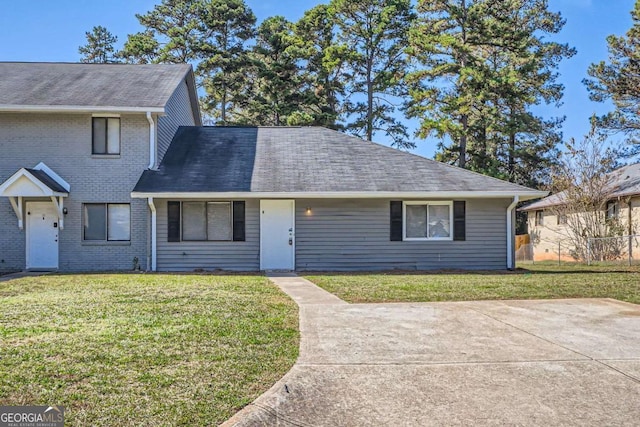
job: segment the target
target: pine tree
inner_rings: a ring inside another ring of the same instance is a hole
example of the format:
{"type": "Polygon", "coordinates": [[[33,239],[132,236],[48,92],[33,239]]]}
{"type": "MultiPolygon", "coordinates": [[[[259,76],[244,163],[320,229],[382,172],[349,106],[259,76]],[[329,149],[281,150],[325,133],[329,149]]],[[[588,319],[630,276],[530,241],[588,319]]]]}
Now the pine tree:
{"type": "Polygon", "coordinates": [[[127,63],[142,64],[155,63],[158,57],[159,42],[155,39],[152,31],[146,30],[147,31],[129,34],[122,50],[117,53],[117,56],[127,63]]]}
{"type": "MultiPolygon", "coordinates": [[[[638,114],[640,102],[640,1],[636,1],[634,8],[631,12],[633,25],[624,36],[611,35],[607,38],[609,54],[608,60],[593,64],[588,68],[588,73],[591,78],[583,80],[589,91],[591,99],[598,102],[611,100],[615,107],[614,111],[599,118],[598,123],[599,127],[615,132],[622,132],[630,138],[630,142],[636,144],[640,143],[638,139],[640,132],[640,115],[638,114]]],[[[640,146],[637,146],[636,151],[640,151],[640,146]]]]}
{"type": "Polygon", "coordinates": [[[305,12],[304,16],[296,24],[294,30],[301,46],[301,55],[305,62],[302,67],[306,75],[304,79],[310,87],[311,101],[314,119],[312,124],[337,129],[342,128],[338,122],[341,117],[341,100],[345,94],[345,82],[344,65],[346,48],[338,43],[336,39],[336,26],[334,16],[330,13],[328,5],[321,4],[305,12]]]}
{"type": "Polygon", "coordinates": [[[543,171],[555,157],[555,147],[562,139],[558,128],[563,118],[545,118],[537,116],[530,109],[539,103],[556,104],[561,100],[563,88],[557,81],[557,65],[563,59],[576,52],[565,44],[547,41],[543,36],[558,33],[565,23],[559,14],[548,11],[547,0],[423,0],[418,3],[419,19],[410,36],[410,53],[420,66],[409,75],[411,101],[408,107],[409,116],[420,119],[420,135],[424,137],[434,134],[442,140],[437,158],[464,167],[523,184],[534,185],[544,180],[543,171]]]}
{"type": "Polygon", "coordinates": [[[202,17],[204,29],[202,51],[203,59],[199,66],[199,73],[204,76],[204,85],[207,95],[204,101],[207,110],[216,118],[220,124],[234,123],[233,112],[243,103],[242,99],[245,95],[242,90],[245,83],[245,71],[249,65],[249,59],[247,49],[247,42],[254,37],[256,17],[243,0],[212,0],[205,3],[202,17]]]}
{"type": "Polygon", "coordinates": [[[345,110],[346,130],[371,140],[376,132],[383,132],[394,141],[396,147],[409,147],[407,128],[397,117],[397,107],[404,92],[403,81],[407,66],[407,59],[404,51],[407,42],[408,28],[412,23],[414,17],[410,0],[332,0],[328,8],[334,16],[338,31],[338,43],[347,49],[340,53],[346,55],[346,92],[348,96],[343,106],[345,110]]]}
{"type": "Polygon", "coordinates": [[[87,44],[79,47],[78,51],[82,56],[80,61],[84,63],[107,63],[118,62],[118,58],[114,54],[115,50],[114,45],[117,41],[117,37],[112,34],[104,26],[94,26],[91,31],[85,33],[87,44]]]}
{"type": "MultiPolygon", "coordinates": [[[[161,3],[145,14],[136,14],[137,18],[146,31],[142,33],[152,37],[158,42],[155,49],[153,62],[162,63],[194,63],[200,59],[203,47],[202,24],[202,18],[204,5],[202,0],[162,0],[161,3]]],[[[145,49],[139,55],[148,55],[150,51],[145,49]]],[[[142,45],[147,46],[148,42],[142,45]]]]}
{"type": "Polygon", "coordinates": [[[242,90],[251,95],[242,103],[238,122],[253,125],[275,126],[294,125],[307,125],[312,124],[314,119],[309,107],[310,96],[300,66],[300,60],[302,56],[300,43],[294,33],[294,24],[280,16],[267,18],[258,28],[256,43],[250,55],[252,65],[244,70],[247,76],[246,85],[242,90]]]}

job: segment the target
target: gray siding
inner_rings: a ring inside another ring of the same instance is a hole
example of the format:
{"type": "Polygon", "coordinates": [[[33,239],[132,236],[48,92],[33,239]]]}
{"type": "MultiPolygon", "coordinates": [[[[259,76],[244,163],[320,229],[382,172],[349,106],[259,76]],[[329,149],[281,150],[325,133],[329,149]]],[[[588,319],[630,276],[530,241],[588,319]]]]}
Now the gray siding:
{"type": "Polygon", "coordinates": [[[246,219],[246,240],[242,242],[167,242],[167,200],[155,199],[157,210],[157,270],[162,271],[191,271],[195,269],[202,269],[211,270],[216,269],[254,271],[259,270],[259,200],[247,200],[245,209],[246,219]]]}
{"type": "Polygon", "coordinates": [[[374,270],[397,269],[506,269],[506,209],[510,200],[467,200],[466,211],[466,241],[390,241],[389,200],[296,200],[296,270],[374,270]],[[306,214],[306,207],[311,207],[311,215],[306,214]]]}
{"type": "MultiPolygon", "coordinates": [[[[511,200],[467,200],[466,241],[391,242],[389,232],[389,200],[314,200],[296,200],[296,270],[335,270],[446,269],[504,269],[506,265],[506,208],[511,200]],[[311,208],[311,215],[306,213],[307,207],[311,208]]],[[[246,200],[246,242],[167,242],[167,200],[156,200],[158,215],[158,253],[157,263],[159,271],[187,271],[197,269],[258,270],[260,245],[259,228],[259,200],[246,200]]]]}
{"type": "Polygon", "coordinates": [[[161,162],[170,144],[175,133],[179,126],[191,126],[196,125],[191,107],[188,88],[186,82],[183,80],[169,100],[165,108],[167,115],[159,117],[157,126],[158,134],[158,156],[157,160],[158,164],[161,162]]]}
{"type": "MultiPolygon", "coordinates": [[[[32,167],[43,161],[71,185],[70,196],[63,201],[68,210],[65,220],[65,227],[59,234],[59,268],[63,271],[110,270],[131,270],[133,258],[138,257],[142,267],[147,267],[148,209],[144,200],[130,199],[130,193],[149,161],[148,152],[148,122],[143,114],[121,115],[121,155],[109,159],[91,155],[91,114],[17,114],[1,113],[0,121],[0,182],[4,181],[22,167],[32,167]],[[82,242],[81,205],[88,202],[105,203],[131,203],[131,241],[124,244],[115,243],[87,244],[82,242]]],[[[1,197],[0,202],[0,270],[25,269],[25,230],[19,230],[16,217],[7,198],[1,197]]]]}

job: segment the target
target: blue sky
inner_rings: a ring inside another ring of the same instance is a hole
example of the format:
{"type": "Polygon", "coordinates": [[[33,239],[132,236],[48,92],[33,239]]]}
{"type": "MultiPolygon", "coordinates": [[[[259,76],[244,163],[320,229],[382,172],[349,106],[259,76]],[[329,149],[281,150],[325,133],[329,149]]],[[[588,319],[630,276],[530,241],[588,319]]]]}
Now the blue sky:
{"type": "MultiPolygon", "coordinates": [[[[6,1],[0,13],[0,61],[52,61],[75,62],[79,60],[78,47],[85,42],[84,32],[96,25],[105,26],[123,42],[127,34],[139,31],[140,27],[134,15],[148,11],[161,0],[114,0],[106,1],[84,0],[27,0],[29,1],[6,1]]],[[[559,108],[544,106],[537,110],[543,116],[567,116],[563,129],[565,138],[574,137],[579,138],[589,130],[589,117],[594,113],[600,114],[608,110],[609,106],[589,101],[587,92],[581,82],[589,64],[606,58],[606,36],[610,34],[624,34],[631,25],[630,13],[634,0],[549,0],[551,10],[560,11],[567,21],[565,28],[555,39],[569,44],[578,50],[577,56],[563,62],[560,68],[561,81],[565,86],[564,104],[559,108]]],[[[300,19],[304,11],[321,2],[309,0],[246,0],[260,21],[269,16],[282,15],[292,20],[300,19]]],[[[433,139],[416,140],[418,147],[415,152],[429,157],[433,156],[437,141],[433,139]]],[[[620,137],[611,142],[615,144],[622,143],[620,137]]],[[[385,142],[383,138],[379,138],[379,142],[385,142]]]]}

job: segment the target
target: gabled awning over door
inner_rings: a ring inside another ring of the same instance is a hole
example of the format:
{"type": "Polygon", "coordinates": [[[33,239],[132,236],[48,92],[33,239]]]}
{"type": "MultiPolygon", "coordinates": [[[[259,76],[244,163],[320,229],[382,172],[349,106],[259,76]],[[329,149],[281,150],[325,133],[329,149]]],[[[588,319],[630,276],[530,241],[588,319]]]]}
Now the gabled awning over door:
{"type": "Polygon", "coordinates": [[[70,185],[43,163],[40,163],[33,168],[22,168],[20,169],[0,185],[0,197],[8,197],[14,211],[18,219],[18,225],[21,230],[24,227],[23,198],[49,198],[55,206],[58,216],[59,228],[62,229],[64,225],[63,218],[63,199],[69,195],[70,185]]]}

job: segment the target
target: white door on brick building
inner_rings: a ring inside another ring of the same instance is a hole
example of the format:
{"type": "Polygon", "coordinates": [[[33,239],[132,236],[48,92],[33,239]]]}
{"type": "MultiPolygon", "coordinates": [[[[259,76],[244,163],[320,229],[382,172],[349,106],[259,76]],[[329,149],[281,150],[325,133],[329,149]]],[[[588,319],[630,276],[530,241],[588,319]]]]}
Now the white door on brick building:
{"type": "Polygon", "coordinates": [[[58,269],[58,251],[59,229],[58,219],[55,207],[51,202],[27,202],[26,207],[27,218],[26,225],[26,263],[27,269],[34,270],[53,270],[58,269]]]}

